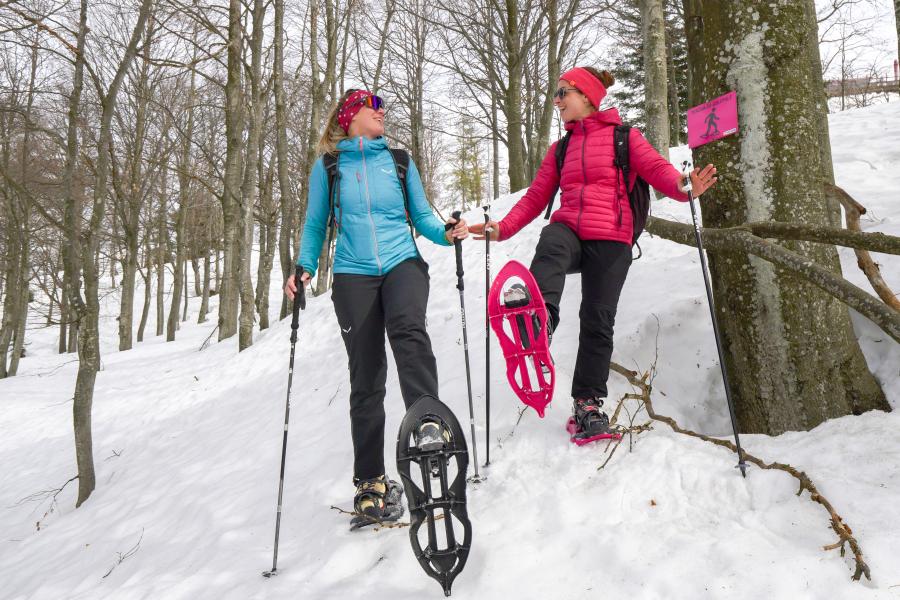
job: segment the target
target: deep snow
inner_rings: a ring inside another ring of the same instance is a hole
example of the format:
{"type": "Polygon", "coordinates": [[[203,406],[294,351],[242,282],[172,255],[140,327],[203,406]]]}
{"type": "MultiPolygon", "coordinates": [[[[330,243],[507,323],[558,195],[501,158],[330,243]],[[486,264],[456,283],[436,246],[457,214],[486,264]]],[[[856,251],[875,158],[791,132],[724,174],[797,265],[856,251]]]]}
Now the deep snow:
{"type": "MultiPolygon", "coordinates": [[[[116,352],[117,290],[108,290],[102,324],[103,370],[98,377],[93,410],[97,490],[82,508],[74,510],[75,481],[67,486],[50,514],[51,500],[21,501],[32,494],[57,487],[75,474],[70,399],[77,366],[73,355],[55,355],[55,330],[33,328],[19,375],[0,383],[0,599],[442,598],[438,584],[424,575],[410,551],[406,529],[348,533],[347,518],[328,507],[350,507],[352,491],[346,359],[329,297],[312,298],[301,318],[292,411],[278,577],[267,581],[259,573],[270,567],[287,373],[289,325],[285,320],[256,335],[254,347],[238,355],[236,338],[198,351],[215,326],[215,297],[210,322],[196,326],[197,301],[173,344],[153,336],[129,352],[116,352]]],[[[528,598],[900,598],[900,414],[873,413],[830,421],[808,433],[742,436],[744,447],[761,458],[788,462],[807,472],[852,528],[873,571],[873,582],[851,583],[852,559],[821,548],[835,541],[825,510],[796,493],[796,480],[783,473],[752,469],[745,480],[734,470],[735,457],[720,448],[675,434],[662,424],[636,438],[632,453],[624,444],[602,471],[606,444],[574,447],[563,430],[576,345],[579,280],[570,276],[563,302],[563,320],[553,342],[558,375],[556,400],[542,421],[529,409],[516,427],[520,405],[508,388],[497,344],[492,340],[492,403],[491,460],[486,482],[468,489],[474,540],[467,567],[454,585],[455,599],[528,598]]],[[[654,406],[686,426],[722,436],[730,431],[696,250],[648,236],[642,239],[644,257],[633,266],[619,305],[614,361],[647,369],[658,351],[654,406]]],[[[869,209],[863,227],[900,236],[900,104],[893,103],[831,116],[836,180],[869,209]]],[[[419,245],[432,270],[429,324],[440,372],[442,397],[465,423],[468,413],[453,252],[420,240],[419,245]]],[[[484,458],[484,278],[483,245],[465,243],[466,295],[480,457],[484,458]]],[[[900,347],[865,319],[852,316],[867,359],[895,408],[900,400],[900,347]]],[[[492,245],[493,273],[510,257],[528,263],[543,221],[539,219],[511,241],[492,245]]],[[[391,358],[387,401],[387,464],[394,477],[394,440],[403,411],[391,358]]],[[[688,206],[666,199],[653,206],[656,215],[690,222],[688,206]]],[[[892,256],[876,256],[889,283],[900,289],[900,263],[892,256]]],[[[869,289],[850,251],[840,251],[846,277],[869,289]]],[[[629,391],[626,382],[612,374],[611,398],[629,391]]],[[[517,195],[496,200],[494,214],[503,216],[517,195]]],[[[274,316],[281,295],[277,281],[271,289],[274,316]]],[[[479,208],[466,214],[470,221],[481,220],[479,208]]]]}

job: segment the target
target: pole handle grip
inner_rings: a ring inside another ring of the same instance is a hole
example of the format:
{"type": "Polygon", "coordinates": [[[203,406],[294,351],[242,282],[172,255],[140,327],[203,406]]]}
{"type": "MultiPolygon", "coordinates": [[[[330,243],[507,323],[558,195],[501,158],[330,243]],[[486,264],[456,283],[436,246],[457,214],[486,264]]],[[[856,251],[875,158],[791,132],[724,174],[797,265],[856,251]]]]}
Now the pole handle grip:
{"type": "MultiPolygon", "coordinates": [[[[462,240],[456,238],[454,241],[456,261],[456,272],[458,279],[458,289],[463,290],[463,282],[462,278],[464,274],[462,258],[462,240]]],[[[458,222],[461,217],[461,211],[454,211],[450,217],[458,222]]],[[[454,225],[449,223],[445,225],[445,230],[450,230],[454,225]]]]}
{"type": "Polygon", "coordinates": [[[292,317],[291,328],[295,333],[299,326],[299,311],[306,309],[305,287],[301,279],[303,272],[303,267],[297,264],[295,271],[295,283],[297,287],[297,292],[295,293],[292,308],[292,317]]]}

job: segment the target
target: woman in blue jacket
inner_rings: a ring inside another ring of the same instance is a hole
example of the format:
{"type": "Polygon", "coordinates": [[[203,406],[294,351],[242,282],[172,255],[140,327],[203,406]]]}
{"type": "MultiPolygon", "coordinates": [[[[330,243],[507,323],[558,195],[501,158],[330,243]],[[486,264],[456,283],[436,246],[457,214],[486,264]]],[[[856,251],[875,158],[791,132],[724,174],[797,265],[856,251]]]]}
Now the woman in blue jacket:
{"type": "MultiPolygon", "coordinates": [[[[469,234],[465,221],[449,221],[455,225],[447,231],[426,200],[420,176],[414,163],[410,161],[406,177],[408,216],[394,158],[384,138],[384,109],[382,99],[364,90],[347,90],[329,115],[318,149],[323,156],[316,161],[310,176],[308,206],[297,264],[303,268],[301,280],[305,286],[315,274],[331,213],[328,176],[323,158],[326,153],[336,157],[338,173],[333,221],[337,236],[333,272],[332,299],[349,360],[351,432],[354,450],[355,511],[380,520],[395,517],[386,505],[386,497],[399,496],[399,486],[388,484],[384,464],[384,402],[387,364],[383,341],[386,332],[396,362],[403,400],[407,409],[423,394],[439,397],[436,363],[426,328],[426,308],[429,291],[428,265],[420,257],[408,223],[435,244],[448,246],[469,234]]],[[[292,299],[297,286],[292,275],[285,286],[285,293],[292,299]]]]}

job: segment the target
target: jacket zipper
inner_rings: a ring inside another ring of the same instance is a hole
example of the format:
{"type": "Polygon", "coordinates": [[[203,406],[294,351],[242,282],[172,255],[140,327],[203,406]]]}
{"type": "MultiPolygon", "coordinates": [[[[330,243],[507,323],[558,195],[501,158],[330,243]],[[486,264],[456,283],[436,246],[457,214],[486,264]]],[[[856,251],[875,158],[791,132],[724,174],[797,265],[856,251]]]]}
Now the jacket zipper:
{"type": "Polygon", "coordinates": [[[363,171],[365,186],[365,192],[367,203],[368,214],[372,229],[376,263],[378,267],[378,274],[382,275],[382,265],[380,258],[376,229],[371,207],[371,200],[369,192],[367,169],[365,153],[363,146],[363,139],[360,135],[359,146],[362,157],[363,167],[363,171]]]}
{"type": "Polygon", "coordinates": [[[582,151],[581,159],[583,170],[583,183],[580,192],[580,202],[579,211],[576,224],[576,234],[580,236],[580,224],[583,211],[583,204],[584,190],[587,184],[587,175],[585,158],[586,138],[587,138],[586,127],[582,119],[581,123],[583,132],[582,151]]]}

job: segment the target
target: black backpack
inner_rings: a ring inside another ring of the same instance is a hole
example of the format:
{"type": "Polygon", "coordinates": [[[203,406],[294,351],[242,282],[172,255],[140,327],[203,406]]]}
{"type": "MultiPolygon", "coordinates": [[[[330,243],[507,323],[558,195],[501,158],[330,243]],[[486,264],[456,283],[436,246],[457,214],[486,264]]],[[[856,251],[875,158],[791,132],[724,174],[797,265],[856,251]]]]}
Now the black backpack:
{"type": "MultiPolygon", "coordinates": [[[[340,230],[341,226],[340,213],[340,190],[339,151],[323,154],[323,163],[326,170],[328,181],[329,211],[328,229],[329,233],[328,237],[329,245],[333,240],[335,229],[340,230]]],[[[407,173],[409,168],[410,160],[408,152],[402,149],[389,148],[395,165],[395,171],[398,177],[402,191],[407,222],[414,240],[413,226],[409,214],[409,202],[407,188],[407,173]]]]}
{"type": "MultiPolygon", "coordinates": [[[[633,223],[633,245],[637,244],[638,238],[643,231],[650,212],[650,204],[651,196],[648,183],[642,178],[638,176],[632,189],[628,193],[633,223]]],[[[615,152],[614,164],[622,175],[627,185],[630,173],[629,148],[629,138],[631,127],[626,125],[615,126],[614,136],[615,152]]],[[[557,143],[555,150],[555,156],[558,175],[561,176],[562,169],[568,144],[571,136],[571,130],[557,143]]],[[[553,199],[552,197],[545,213],[545,219],[549,219],[553,208],[553,199]]],[[[641,248],[638,244],[639,254],[641,248]]]]}

